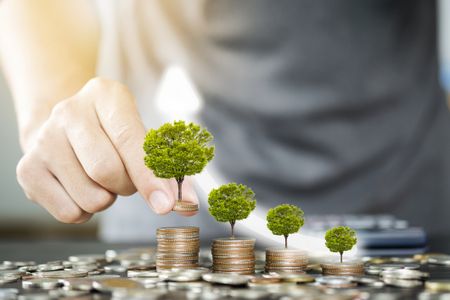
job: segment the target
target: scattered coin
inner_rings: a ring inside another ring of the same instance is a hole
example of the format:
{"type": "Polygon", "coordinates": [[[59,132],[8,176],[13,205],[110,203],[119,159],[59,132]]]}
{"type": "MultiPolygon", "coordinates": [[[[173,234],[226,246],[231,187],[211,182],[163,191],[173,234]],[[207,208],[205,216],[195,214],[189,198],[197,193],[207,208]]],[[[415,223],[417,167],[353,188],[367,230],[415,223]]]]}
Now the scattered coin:
{"type": "Polygon", "coordinates": [[[251,276],[236,274],[211,273],[207,273],[209,274],[204,274],[202,275],[202,279],[208,282],[212,283],[228,285],[243,285],[247,284],[250,279],[252,278],[251,276]]]}
{"type": "Polygon", "coordinates": [[[425,288],[430,291],[435,292],[450,292],[450,280],[446,280],[442,279],[443,280],[431,280],[426,282],[425,284],[425,288]]]}
{"type": "Polygon", "coordinates": [[[411,288],[418,287],[423,285],[422,281],[416,280],[410,280],[391,278],[384,278],[383,280],[386,285],[403,288],[411,288]]]}
{"type": "Polygon", "coordinates": [[[101,292],[111,292],[118,289],[136,289],[143,288],[143,285],[137,281],[125,278],[108,278],[110,279],[105,279],[95,280],[93,283],[93,288],[101,292]]]}
{"type": "Polygon", "coordinates": [[[22,281],[22,287],[25,289],[43,289],[48,290],[57,288],[63,285],[60,281],[56,279],[42,278],[37,278],[33,279],[27,280],[22,281]]]}
{"type": "Polygon", "coordinates": [[[357,286],[356,282],[352,282],[351,277],[347,276],[325,276],[321,277],[316,277],[316,282],[321,285],[331,288],[352,288],[357,286]]]}
{"type": "Polygon", "coordinates": [[[423,279],[428,277],[430,275],[428,273],[419,271],[417,270],[403,269],[396,269],[394,270],[386,270],[381,272],[380,275],[383,279],[390,278],[390,279],[419,280],[423,279]]]}

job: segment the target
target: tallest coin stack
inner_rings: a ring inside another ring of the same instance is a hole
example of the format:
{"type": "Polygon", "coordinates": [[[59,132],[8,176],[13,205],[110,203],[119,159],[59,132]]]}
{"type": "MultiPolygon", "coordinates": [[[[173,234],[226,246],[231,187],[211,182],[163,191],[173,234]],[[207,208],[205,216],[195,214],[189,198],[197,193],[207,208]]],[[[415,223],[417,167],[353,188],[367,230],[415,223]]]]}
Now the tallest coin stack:
{"type": "Polygon", "coordinates": [[[188,268],[198,267],[199,249],[200,244],[199,237],[199,227],[163,227],[157,229],[157,244],[156,265],[157,269],[188,268]]]}

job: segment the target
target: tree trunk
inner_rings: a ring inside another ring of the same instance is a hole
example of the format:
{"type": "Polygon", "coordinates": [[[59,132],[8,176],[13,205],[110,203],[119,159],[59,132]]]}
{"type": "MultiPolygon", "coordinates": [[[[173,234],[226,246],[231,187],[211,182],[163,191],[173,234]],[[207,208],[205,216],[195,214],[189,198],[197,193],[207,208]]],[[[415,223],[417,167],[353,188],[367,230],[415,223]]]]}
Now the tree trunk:
{"type": "Polygon", "coordinates": [[[343,252],[339,252],[340,254],[340,263],[344,262],[343,261],[343,252]]]}
{"type": "Polygon", "coordinates": [[[288,242],[287,244],[288,235],[284,235],[285,244],[285,248],[288,248],[288,242]]]}
{"type": "Polygon", "coordinates": [[[178,201],[182,201],[182,185],[184,178],[179,178],[181,179],[176,179],[178,187],[178,201]]]}
{"type": "Polygon", "coordinates": [[[234,229],[235,221],[231,221],[230,223],[231,227],[231,238],[234,238],[234,229]]]}

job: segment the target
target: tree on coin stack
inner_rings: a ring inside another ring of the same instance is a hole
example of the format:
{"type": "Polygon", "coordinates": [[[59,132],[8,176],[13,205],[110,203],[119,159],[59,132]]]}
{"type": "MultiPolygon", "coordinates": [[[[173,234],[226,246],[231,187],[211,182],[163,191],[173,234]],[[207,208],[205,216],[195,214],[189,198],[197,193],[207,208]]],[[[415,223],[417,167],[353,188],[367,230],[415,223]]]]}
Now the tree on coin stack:
{"type": "Polygon", "coordinates": [[[283,204],[270,209],[266,217],[268,229],[275,235],[280,235],[284,236],[284,248],[270,248],[266,249],[266,272],[302,272],[306,269],[308,262],[306,252],[296,249],[288,249],[288,235],[298,232],[304,223],[304,213],[300,208],[294,205],[287,204],[283,204]]]}
{"type": "Polygon", "coordinates": [[[254,251],[255,239],[251,238],[235,238],[234,233],[234,228],[236,221],[245,219],[254,209],[256,205],[255,194],[250,188],[241,184],[229,183],[211,191],[208,198],[209,208],[210,213],[218,222],[229,222],[231,227],[231,238],[214,239],[212,244],[213,268],[214,272],[246,274],[252,274],[255,270],[255,258],[254,251]]]}
{"type": "Polygon", "coordinates": [[[328,275],[355,275],[364,274],[364,266],[362,262],[354,261],[343,263],[343,253],[352,249],[357,242],[356,232],[349,227],[345,226],[338,226],[328,230],[325,235],[325,244],[328,249],[332,252],[338,252],[340,255],[340,263],[325,263],[321,264],[323,274],[328,275]]]}
{"type": "Polygon", "coordinates": [[[157,177],[164,178],[175,178],[178,186],[178,198],[173,210],[178,211],[197,211],[199,205],[183,201],[182,192],[182,186],[185,176],[193,175],[201,172],[207,164],[214,156],[214,146],[209,145],[213,138],[208,131],[193,123],[186,124],[184,121],[176,121],[173,123],[167,123],[163,125],[158,129],[150,129],[146,135],[143,147],[146,154],[144,159],[146,166],[152,170],[157,177]]]}

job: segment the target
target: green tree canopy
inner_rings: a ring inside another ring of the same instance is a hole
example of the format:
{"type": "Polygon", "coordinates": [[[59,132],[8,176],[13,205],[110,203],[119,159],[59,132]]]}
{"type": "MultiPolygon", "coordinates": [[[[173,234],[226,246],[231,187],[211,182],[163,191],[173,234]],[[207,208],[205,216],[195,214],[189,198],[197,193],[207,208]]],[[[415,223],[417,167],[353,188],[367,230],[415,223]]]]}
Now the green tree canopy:
{"type": "Polygon", "coordinates": [[[304,212],[298,207],[294,205],[286,204],[281,204],[269,210],[266,218],[267,222],[267,226],[270,231],[275,235],[283,235],[285,239],[285,246],[287,249],[287,239],[289,235],[298,232],[304,223],[304,212]]]}
{"type": "Polygon", "coordinates": [[[242,184],[230,183],[220,186],[219,188],[211,190],[208,197],[209,209],[210,214],[219,222],[229,222],[231,226],[232,236],[234,238],[234,226],[236,221],[245,219],[256,207],[256,201],[254,192],[248,187],[242,184]]]}
{"type": "Polygon", "coordinates": [[[332,252],[338,252],[340,255],[340,261],[342,261],[343,252],[347,251],[352,249],[352,248],[357,242],[356,232],[349,227],[345,226],[338,226],[328,230],[325,235],[326,247],[332,252]]]}
{"type": "Polygon", "coordinates": [[[179,195],[179,200],[181,200],[181,185],[185,176],[192,175],[200,173],[207,164],[214,156],[214,146],[209,145],[213,138],[208,131],[193,123],[186,124],[184,121],[176,121],[172,123],[167,123],[156,129],[151,129],[147,132],[144,143],[143,148],[146,154],[144,160],[147,167],[153,170],[154,174],[158,177],[163,178],[174,178],[178,181],[179,195]]]}

